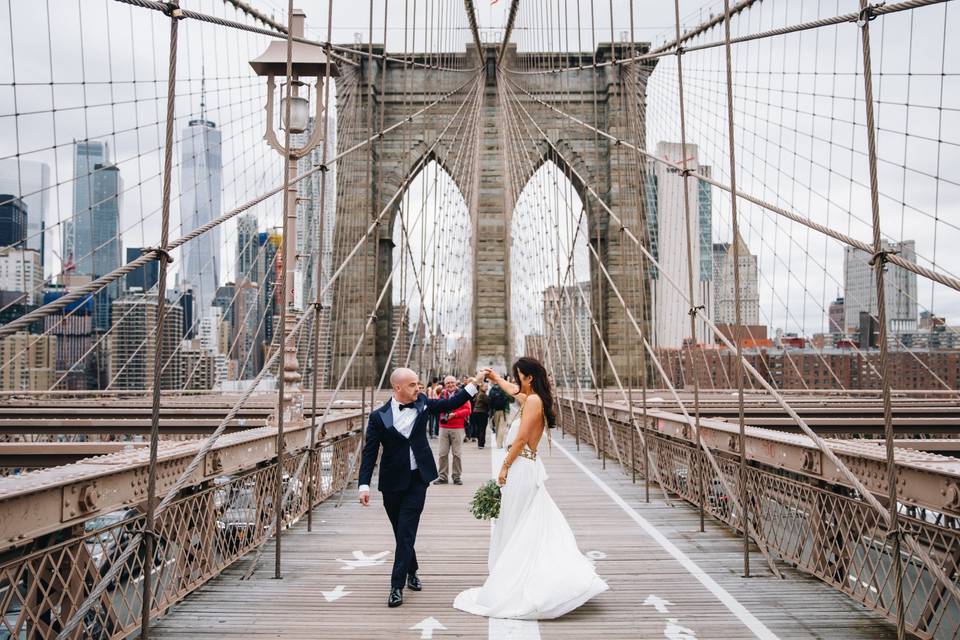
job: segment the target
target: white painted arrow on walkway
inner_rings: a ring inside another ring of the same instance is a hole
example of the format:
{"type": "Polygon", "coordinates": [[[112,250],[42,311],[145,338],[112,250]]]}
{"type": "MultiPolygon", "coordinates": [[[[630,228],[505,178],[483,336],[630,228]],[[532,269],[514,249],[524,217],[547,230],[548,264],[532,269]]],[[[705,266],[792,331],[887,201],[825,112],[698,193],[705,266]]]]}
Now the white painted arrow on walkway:
{"type": "Polygon", "coordinates": [[[446,628],[439,621],[432,617],[429,617],[409,628],[413,630],[420,630],[421,632],[420,638],[423,640],[428,640],[433,638],[433,634],[435,630],[445,630],[446,628]]]}
{"type": "Polygon", "coordinates": [[[384,551],[371,556],[367,556],[364,551],[357,550],[353,551],[354,560],[346,560],[338,558],[337,561],[344,563],[342,569],[351,570],[360,567],[367,567],[379,565],[384,563],[386,557],[390,552],[384,551]]]}
{"type": "Polygon", "coordinates": [[[410,628],[416,631],[419,631],[421,640],[428,640],[433,637],[433,632],[442,629],[447,629],[437,619],[432,616],[428,618],[425,618],[410,628]]]}
{"type": "Polygon", "coordinates": [[[668,606],[673,604],[673,603],[654,594],[650,594],[643,603],[643,605],[652,606],[660,613],[668,613],[668,606]]]}
{"type": "Polygon", "coordinates": [[[321,591],[322,595],[323,595],[327,602],[333,602],[345,596],[350,594],[352,592],[345,591],[345,585],[337,585],[333,591],[321,591]]]}
{"type": "Polygon", "coordinates": [[[694,630],[678,625],[678,619],[674,618],[670,618],[664,632],[664,636],[669,640],[697,640],[694,630]]]}

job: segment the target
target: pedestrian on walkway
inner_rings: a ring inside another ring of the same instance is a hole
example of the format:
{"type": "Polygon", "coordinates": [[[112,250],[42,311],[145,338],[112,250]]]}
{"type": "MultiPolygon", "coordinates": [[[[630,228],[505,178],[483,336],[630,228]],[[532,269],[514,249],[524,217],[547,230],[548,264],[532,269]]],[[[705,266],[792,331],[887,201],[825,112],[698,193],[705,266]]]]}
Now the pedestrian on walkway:
{"type": "MultiPolygon", "coordinates": [[[[469,402],[454,410],[440,414],[439,425],[439,437],[440,441],[439,458],[439,468],[437,484],[446,484],[448,480],[448,468],[450,464],[449,458],[452,457],[452,479],[454,484],[462,485],[461,474],[462,470],[461,453],[464,436],[465,424],[471,413],[469,402]]],[[[454,376],[447,376],[444,381],[444,390],[441,397],[446,398],[454,396],[458,390],[458,382],[454,376]]]]}
{"type": "MultiPolygon", "coordinates": [[[[438,436],[439,420],[439,416],[435,414],[431,414],[428,419],[427,426],[428,435],[430,439],[436,439],[438,436]]],[[[441,399],[440,391],[441,387],[436,379],[434,379],[428,384],[426,391],[426,395],[429,400],[434,400],[441,399]]]]}
{"type": "Polygon", "coordinates": [[[502,449],[506,435],[509,428],[510,422],[508,418],[510,414],[511,405],[515,400],[510,396],[497,385],[492,382],[488,396],[488,404],[493,417],[493,427],[496,437],[496,447],[502,449]]]}
{"type": "Polygon", "coordinates": [[[473,435],[476,439],[478,445],[478,449],[483,449],[485,445],[486,432],[489,419],[489,399],[487,393],[487,385],[484,383],[479,386],[478,392],[473,399],[470,421],[473,435]]]}

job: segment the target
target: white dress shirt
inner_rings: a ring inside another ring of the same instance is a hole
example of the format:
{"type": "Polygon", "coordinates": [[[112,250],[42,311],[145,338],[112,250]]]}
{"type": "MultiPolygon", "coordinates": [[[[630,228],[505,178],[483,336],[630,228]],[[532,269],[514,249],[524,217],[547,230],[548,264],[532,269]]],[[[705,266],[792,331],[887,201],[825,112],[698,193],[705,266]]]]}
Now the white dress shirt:
{"type": "MultiPolygon", "coordinates": [[[[399,401],[395,397],[390,400],[393,420],[393,427],[406,438],[409,439],[419,414],[416,408],[401,409],[399,401]]],[[[411,446],[410,451],[410,470],[416,470],[418,466],[411,446]]],[[[477,392],[477,388],[472,382],[463,388],[473,397],[477,392]]],[[[369,491],[369,485],[361,485],[359,488],[360,493],[369,491]]]]}

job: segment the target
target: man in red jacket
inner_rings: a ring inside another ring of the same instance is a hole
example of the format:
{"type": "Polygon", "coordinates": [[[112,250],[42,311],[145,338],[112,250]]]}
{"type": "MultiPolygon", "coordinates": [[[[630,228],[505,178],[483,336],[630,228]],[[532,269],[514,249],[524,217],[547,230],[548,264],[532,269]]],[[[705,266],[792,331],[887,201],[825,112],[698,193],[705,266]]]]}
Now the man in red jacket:
{"type": "MultiPolygon", "coordinates": [[[[448,459],[451,452],[453,457],[452,470],[453,484],[462,485],[461,474],[461,448],[464,437],[464,428],[471,412],[470,404],[466,403],[457,409],[440,415],[439,434],[440,443],[439,454],[439,468],[437,484],[446,484],[448,480],[448,459]]],[[[454,376],[447,376],[444,380],[444,389],[440,396],[444,398],[454,395],[458,390],[457,380],[454,376]]]]}

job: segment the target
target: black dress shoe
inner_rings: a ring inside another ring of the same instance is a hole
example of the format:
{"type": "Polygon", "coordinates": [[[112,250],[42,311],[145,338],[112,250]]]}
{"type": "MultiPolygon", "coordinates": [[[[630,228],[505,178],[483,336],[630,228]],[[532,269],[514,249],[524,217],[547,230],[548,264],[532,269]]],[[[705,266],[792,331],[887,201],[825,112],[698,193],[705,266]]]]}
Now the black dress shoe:
{"type": "Polygon", "coordinates": [[[447,479],[442,478],[435,480],[435,484],[446,484],[448,483],[447,479]]]}
{"type": "Polygon", "coordinates": [[[408,575],[407,580],[407,585],[411,590],[420,592],[422,589],[422,584],[420,580],[415,573],[408,575]]]}
{"type": "Polygon", "coordinates": [[[461,485],[463,484],[461,480],[460,479],[456,479],[452,482],[456,485],[461,485]]]}
{"type": "Polygon", "coordinates": [[[403,600],[402,589],[392,589],[388,598],[388,606],[391,608],[397,607],[403,604],[403,600]]]}

